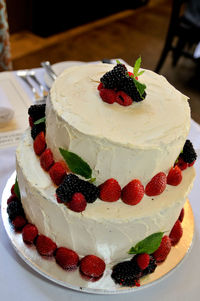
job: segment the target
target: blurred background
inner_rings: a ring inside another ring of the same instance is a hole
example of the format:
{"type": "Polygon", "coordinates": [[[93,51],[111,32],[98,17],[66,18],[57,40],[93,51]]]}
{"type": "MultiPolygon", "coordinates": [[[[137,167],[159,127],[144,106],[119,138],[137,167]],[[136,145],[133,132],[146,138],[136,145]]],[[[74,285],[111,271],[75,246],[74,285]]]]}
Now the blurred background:
{"type": "MultiPolygon", "coordinates": [[[[198,17],[200,13],[199,4],[192,3],[192,7],[188,9],[188,1],[178,0],[137,0],[127,1],[121,1],[114,5],[108,1],[103,1],[93,4],[86,1],[79,2],[56,0],[58,1],[44,0],[6,0],[1,2],[5,4],[7,17],[10,51],[9,69],[17,70],[18,69],[40,67],[40,61],[49,60],[52,64],[63,61],[93,61],[114,58],[121,58],[132,66],[138,56],[142,56],[142,66],[164,75],[170,83],[190,98],[192,117],[196,122],[200,123],[200,79],[198,45],[200,38],[200,23],[198,17]]],[[[193,0],[198,3],[200,0],[193,0]]]]}

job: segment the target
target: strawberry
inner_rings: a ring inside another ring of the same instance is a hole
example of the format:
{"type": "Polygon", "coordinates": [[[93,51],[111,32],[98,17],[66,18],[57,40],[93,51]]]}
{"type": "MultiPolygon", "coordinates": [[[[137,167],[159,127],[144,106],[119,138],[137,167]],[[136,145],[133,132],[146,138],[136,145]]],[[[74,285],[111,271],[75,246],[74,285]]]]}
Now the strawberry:
{"type": "Polygon", "coordinates": [[[145,253],[140,254],[138,255],[136,261],[137,259],[137,263],[140,268],[140,269],[144,270],[148,267],[150,262],[150,258],[149,254],[145,253]]]}
{"type": "Polygon", "coordinates": [[[176,186],[180,184],[182,180],[182,172],[180,168],[176,165],[174,166],[176,167],[172,167],[169,172],[167,176],[167,184],[174,186],[176,186]]]}
{"type": "Polygon", "coordinates": [[[74,193],[71,200],[68,204],[68,208],[72,210],[73,211],[77,212],[81,212],[84,211],[87,205],[86,198],[85,200],[84,194],[76,192],[78,193],[74,193]]]}
{"type": "Polygon", "coordinates": [[[123,91],[118,91],[116,94],[116,99],[115,101],[119,104],[123,106],[127,106],[131,105],[133,101],[132,98],[123,91]]]}
{"type": "Polygon", "coordinates": [[[46,142],[44,133],[43,131],[39,133],[36,137],[33,144],[34,150],[36,155],[40,156],[45,149],[46,147],[46,142]]]}
{"type": "Polygon", "coordinates": [[[107,103],[112,104],[115,102],[116,98],[116,92],[114,90],[110,89],[107,89],[103,88],[99,90],[100,97],[101,97],[103,101],[107,103]]]}
{"type": "Polygon", "coordinates": [[[166,173],[161,172],[157,174],[150,180],[150,182],[146,185],[145,190],[146,195],[150,196],[154,196],[159,195],[165,190],[167,182],[167,178],[165,174],[166,173]]]}
{"type": "Polygon", "coordinates": [[[76,252],[74,252],[74,251],[64,247],[60,247],[56,250],[55,255],[56,262],[64,269],[67,270],[72,270],[77,268],[79,262],[79,258],[76,252]]]}
{"type": "Polygon", "coordinates": [[[162,240],[160,245],[158,249],[152,254],[155,259],[157,263],[163,262],[167,257],[171,249],[171,241],[169,237],[169,236],[166,235],[162,237],[162,240]]]}
{"type": "Polygon", "coordinates": [[[63,163],[57,162],[56,163],[55,162],[51,168],[50,167],[49,173],[52,180],[54,184],[59,186],[64,178],[66,174],[66,172],[62,164],[63,163]]]}
{"type": "Polygon", "coordinates": [[[187,164],[182,158],[178,158],[177,164],[176,162],[175,165],[179,167],[181,170],[185,170],[188,166],[188,162],[187,164]]]}
{"type": "Polygon", "coordinates": [[[105,268],[105,262],[100,258],[94,255],[88,255],[84,257],[83,257],[80,262],[80,271],[87,276],[92,277],[99,277],[103,275],[105,268]]]}
{"type": "Polygon", "coordinates": [[[54,160],[53,155],[50,149],[48,148],[41,154],[40,159],[40,164],[42,168],[46,171],[48,171],[53,164],[54,164],[54,160]]]}
{"type": "Polygon", "coordinates": [[[120,198],[121,194],[121,188],[118,182],[113,178],[107,180],[99,186],[100,192],[100,199],[107,202],[114,202],[118,200],[120,198]]]}
{"type": "Polygon", "coordinates": [[[172,246],[175,246],[179,241],[182,236],[183,232],[183,231],[180,220],[177,220],[172,229],[170,233],[169,237],[171,241],[172,246]]]}
{"type": "Polygon", "coordinates": [[[8,204],[13,201],[15,201],[19,202],[19,200],[16,195],[11,195],[7,200],[7,204],[8,204]]]}
{"type": "Polygon", "coordinates": [[[28,223],[29,224],[26,224],[22,231],[22,237],[24,242],[28,244],[33,244],[34,242],[34,241],[38,235],[38,230],[36,226],[32,224],[28,223]]]}
{"type": "Polygon", "coordinates": [[[178,218],[180,222],[182,222],[184,217],[184,209],[183,207],[180,213],[179,218],[178,218]]]}
{"type": "Polygon", "coordinates": [[[135,205],[139,203],[142,199],[144,195],[144,187],[140,181],[141,180],[135,179],[130,182],[122,189],[121,198],[123,202],[129,205],[135,205]]]}
{"type": "Polygon", "coordinates": [[[39,254],[43,256],[53,256],[54,253],[57,248],[56,242],[55,244],[49,237],[43,235],[39,235],[37,238],[36,243],[36,248],[39,254]]]}
{"type": "Polygon", "coordinates": [[[12,221],[13,227],[14,225],[15,230],[20,230],[26,225],[27,221],[25,217],[23,216],[16,216],[12,221]]]}

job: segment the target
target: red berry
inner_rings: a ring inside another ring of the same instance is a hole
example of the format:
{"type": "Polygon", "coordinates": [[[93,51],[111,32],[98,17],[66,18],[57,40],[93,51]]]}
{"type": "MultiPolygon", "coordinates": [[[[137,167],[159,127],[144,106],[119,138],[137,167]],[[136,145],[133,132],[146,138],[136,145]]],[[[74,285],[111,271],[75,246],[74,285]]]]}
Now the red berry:
{"type": "Polygon", "coordinates": [[[29,124],[31,128],[33,127],[34,123],[33,119],[30,115],[29,118],[29,124]]]}
{"type": "Polygon", "coordinates": [[[101,90],[103,87],[103,83],[100,82],[97,88],[99,90],[101,90]]]}
{"type": "Polygon", "coordinates": [[[99,277],[103,275],[105,269],[105,265],[104,261],[100,258],[94,255],[88,255],[81,259],[80,266],[80,268],[81,272],[87,276],[92,277],[99,277]]]}
{"type": "Polygon", "coordinates": [[[107,202],[114,202],[118,200],[120,198],[121,194],[121,188],[119,184],[115,179],[112,178],[107,180],[99,186],[100,192],[100,199],[107,202]]]}
{"type": "Polygon", "coordinates": [[[66,172],[63,166],[64,165],[59,162],[55,162],[57,163],[54,163],[52,167],[50,168],[49,173],[52,180],[54,184],[59,186],[63,180],[66,174],[66,172]]]}
{"type": "Polygon", "coordinates": [[[68,270],[72,270],[77,268],[79,260],[79,258],[76,252],[74,252],[74,251],[64,247],[60,247],[56,250],[55,257],[56,261],[63,269],[68,270]]]}
{"type": "Polygon", "coordinates": [[[68,208],[72,210],[73,211],[77,212],[81,212],[84,211],[87,205],[86,199],[85,198],[83,194],[81,193],[74,193],[71,200],[68,204],[68,208]]]}
{"type": "Polygon", "coordinates": [[[16,230],[20,230],[25,226],[27,222],[25,217],[21,216],[16,216],[12,221],[12,223],[14,227],[16,230]]]}
{"type": "Polygon", "coordinates": [[[163,237],[161,243],[158,249],[153,253],[153,257],[154,257],[157,263],[162,262],[166,259],[171,249],[171,242],[170,238],[166,235],[164,236],[163,237]]]}
{"type": "Polygon", "coordinates": [[[192,163],[188,163],[188,167],[190,167],[194,165],[196,161],[195,159],[192,163]]]}
{"type": "Polygon", "coordinates": [[[180,168],[176,165],[174,166],[176,167],[172,167],[169,172],[167,176],[167,184],[174,186],[176,186],[180,184],[182,180],[182,172],[180,168]]]}
{"type": "Polygon", "coordinates": [[[40,164],[42,168],[46,171],[48,171],[53,164],[54,164],[54,160],[53,155],[50,149],[49,148],[47,149],[41,154],[40,159],[40,164]]]}
{"type": "Polygon", "coordinates": [[[131,105],[133,101],[132,98],[123,91],[118,91],[116,94],[116,102],[121,105],[123,106],[127,106],[131,105]]]}
{"type": "Polygon", "coordinates": [[[123,202],[129,205],[135,205],[139,203],[142,199],[144,195],[144,187],[140,181],[141,180],[135,179],[130,182],[122,189],[121,198],[123,202]]]}
{"type": "Polygon", "coordinates": [[[188,163],[184,162],[185,161],[181,158],[178,158],[178,162],[174,165],[178,166],[181,170],[185,170],[188,166],[188,163]]]}
{"type": "Polygon", "coordinates": [[[36,137],[33,144],[34,150],[36,155],[40,156],[45,149],[46,147],[46,142],[44,133],[43,131],[39,133],[36,137]]]}
{"type": "Polygon", "coordinates": [[[112,104],[115,102],[116,98],[116,92],[114,90],[110,89],[101,88],[103,89],[99,90],[99,93],[103,101],[107,103],[112,104]]]}
{"type": "Polygon", "coordinates": [[[7,200],[7,204],[8,204],[13,201],[15,201],[19,202],[19,200],[16,195],[11,195],[7,200]]]}
{"type": "Polygon", "coordinates": [[[161,172],[157,174],[150,180],[150,182],[146,185],[145,190],[146,195],[150,196],[154,196],[159,195],[165,190],[167,182],[167,178],[165,174],[166,173],[161,172]]]}
{"type": "Polygon", "coordinates": [[[182,222],[184,217],[184,209],[183,207],[180,213],[179,218],[178,218],[180,222],[182,222]]]}
{"type": "Polygon", "coordinates": [[[55,244],[49,237],[43,235],[39,235],[37,238],[36,243],[36,248],[40,255],[45,256],[53,256],[54,253],[57,248],[56,242],[55,244]]]}
{"type": "Polygon", "coordinates": [[[14,189],[15,189],[15,184],[13,184],[11,188],[11,194],[16,196],[14,189]]]}
{"type": "MultiPolygon", "coordinates": [[[[128,72],[129,76],[133,76],[134,78],[134,73],[130,72],[128,72]]],[[[135,79],[138,80],[138,77],[136,75],[135,79]]]]}
{"type": "Polygon", "coordinates": [[[22,231],[22,237],[24,242],[28,244],[33,244],[34,241],[38,235],[38,230],[36,226],[32,224],[28,223],[30,224],[25,225],[25,226],[22,231]]]}
{"type": "Polygon", "coordinates": [[[141,254],[138,255],[136,261],[137,259],[137,263],[139,267],[143,270],[147,268],[150,262],[150,258],[149,254],[145,253],[141,254]]]}
{"type": "Polygon", "coordinates": [[[183,232],[182,226],[180,220],[177,220],[172,229],[169,236],[171,241],[172,246],[174,246],[178,243],[182,236],[183,232]]]}
{"type": "Polygon", "coordinates": [[[57,202],[59,203],[63,203],[63,201],[56,195],[57,202]]]}

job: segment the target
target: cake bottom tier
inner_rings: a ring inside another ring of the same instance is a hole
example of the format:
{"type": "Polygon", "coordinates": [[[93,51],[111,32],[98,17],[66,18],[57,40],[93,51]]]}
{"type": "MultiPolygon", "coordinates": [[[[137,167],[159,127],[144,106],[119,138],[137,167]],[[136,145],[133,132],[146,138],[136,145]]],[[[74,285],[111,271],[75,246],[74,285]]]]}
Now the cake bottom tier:
{"type": "Polygon", "coordinates": [[[26,215],[29,221],[38,227],[39,232],[49,237],[55,241],[58,247],[63,246],[74,250],[81,256],[93,254],[103,258],[106,263],[113,263],[129,258],[128,252],[131,247],[153,233],[161,231],[168,235],[179,215],[181,210],[192,187],[195,176],[195,171],[194,167],[190,167],[183,171],[183,178],[181,183],[177,186],[173,186],[167,185],[166,189],[161,195],[154,197],[149,197],[145,195],[140,203],[134,206],[127,205],[120,200],[113,203],[109,203],[98,200],[91,204],[87,204],[86,210],[80,213],[73,212],[63,204],[57,202],[55,193],[56,187],[52,182],[49,174],[41,168],[39,159],[35,154],[33,150],[33,141],[30,135],[30,130],[27,130],[22,139],[17,149],[16,158],[17,174],[23,207],[26,215]]]}

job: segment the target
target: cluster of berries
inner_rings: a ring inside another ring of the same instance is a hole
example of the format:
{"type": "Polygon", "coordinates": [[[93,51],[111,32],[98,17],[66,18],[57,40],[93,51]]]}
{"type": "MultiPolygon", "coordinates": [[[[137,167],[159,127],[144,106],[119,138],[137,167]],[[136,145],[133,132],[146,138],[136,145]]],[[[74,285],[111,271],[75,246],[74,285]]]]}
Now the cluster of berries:
{"type": "Polygon", "coordinates": [[[143,253],[135,255],[131,260],[121,262],[117,264],[113,267],[111,276],[116,283],[122,286],[129,286],[131,287],[140,285],[140,278],[154,272],[157,266],[161,263],[165,261],[171,250],[171,247],[177,245],[181,238],[183,233],[181,222],[182,222],[184,214],[184,209],[182,209],[179,218],[174,225],[168,237],[167,235],[162,237],[162,240],[160,245],[156,251],[153,254],[143,253]]]}
{"type": "Polygon", "coordinates": [[[174,165],[178,166],[181,170],[185,170],[188,167],[193,166],[197,158],[197,155],[194,149],[192,142],[188,139],[185,143],[183,149],[174,165]]]}
{"type": "Polygon", "coordinates": [[[38,229],[35,225],[28,222],[25,216],[21,201],[16,195],[14,191],[14,184],[11,189],[11,194],[7,201],[7,212],[10,220],[16,231],[21,231],[23,240],[27,245],[35,245],[37,252],[42,256],[54,257],[59,266],[66,270],[75,270],[79,265],[80,273],[86,276],[86,277],[98,279],[103,275],[105,269],[105,265],[104,261],[100,258],[94,255],[87,255],[80,260],[78,254],[74,251],[65,247],[58,247],[54,241],[48,237],[39,233],[38,229]]]}
{"type": "Polygon", "coordinates": [[[134,78],[134,74],[128,71],[125,65],[120,63],[119,63],[110,71],[109,71],[102,76],[98,88],[100,95],[103,101],[108,103],[111,104],[115,102],[123,106],[127,106],[131,105],[133,101],[138,102],[142,101],[145,98],[146,94],[145,90],[141,96],[137,88],[134,80],[136,80],[139,78],[134,78]]]}
{"type": "Polygon", "coordinates": [[[35,122],[45,117],[45,113],[46,105],[44,104],[40,104],[42,105],[31,105],[28,110],[29,120],[29,124],[31,128],[31,135],[33,139],[34,140],[39,133],[43,131],[45,134],[46,124],[45,126],[45,121],[41,122],[37,124],[37,122],[35,125],[35,122]]]}
{"type": "Polygon", "coordinates": [[[63,181],[56,190],[56,193],[58,202],[64,203],[72,210],[78,212],[85,210],[87,203],[93,203],[99,196],[99,188],[95,185],[94,184],[79,178],[77,175],[70,173],[65,175],[65,177],[63,181]]]}

